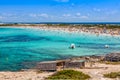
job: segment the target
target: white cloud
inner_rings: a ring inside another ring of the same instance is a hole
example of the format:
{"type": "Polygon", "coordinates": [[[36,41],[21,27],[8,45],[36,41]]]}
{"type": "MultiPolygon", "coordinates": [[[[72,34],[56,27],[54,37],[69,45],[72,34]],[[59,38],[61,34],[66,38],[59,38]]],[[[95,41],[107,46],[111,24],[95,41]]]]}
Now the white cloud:
{"type": "Polygon", "coordinates": [[[38,17],[42,17],[47,18],[50,16],[48,14],[44,13],[40,14],[31,14],[28,16],[36,18],[38,17]]]}
{"type": "Polygon", "coordinates": [[[79,17],[75,16],[71,18],[80,19],[88,19],[88,16],[77,16],[79,17]]]}
{"type": "Polygon", "coordinates": [[[5,20],[10,19],[17,19],[21,17],[21,15],[19,15],[19,16],[14,13],[1,13],[0,18],[1,19],[7,19],[5,20]]]}
{"type": "Polygon", "coordinates": [[[59,15],[49,15],[45,13],[40,13],[42,14],[31,14],[28,16],[38,19],[42,18],[51,19],[88,19],[88,15],[83,15],[80,13],[73,14],[73,15],[69,13],[66,13],[62,15],[57,16],[59,15]]]}
{"type": "Polygon", "coordinates": [[[76,13],[76,16],[80,16],[81,14],[80,13],[76,13]]]}
{"type": "Polygon", "coordinates": [[[89,17],[87,16],[82,16],[79,18],[86,19],[89,17]]]}
{"type": "Polygon", "coordinates": [[[0,19],[3,19],[3,16],[0,16],[0,19]]]}
{"type": "Polygon", "coordinates": [[[117,11],[119,10],[113,10],[109,11],[106,11],[106,14],[109,15],[113,15],[119,12],[117,11]]]}
{"type": "Polygon", "coordinates": [[[95,8],[93,8],[94,11],[99,12],[101,11],[101,9],[95,8]]]}
{"type": "Polygon", "coordinates": [[[37,14],[31,14],[28,16],[33,17],[37,17],[37,14]]]}
{"type": "Polygon", "coordinates": [[[69,0],[55,0],[53,1],[62,2],[69,2],[69,0]]]}
{"type": "Polygon", "coordinates": [[[81,13],[77,13],[72,17],[75,18],[85,19],[89,19],[88,18],[89,15],[81,15],[81,13]]]}
{"type": "Polygon", "coordinates": [[[49,17],[48,14],[44,13],[37,15],[41,17],[48,18],[49,17]]]}
{"type": "Polygon", "coordinates": [[[69,18],[73,19],[71,18],[78,19],[88,19],[88,15],[81,15],[81,13],[76,13],[75,15],[67,14],[63,14],[62,17],[59,17],[63,19],[65,18],[69,18]]]}
{"type": "Polygon", "coordinates": [[[63,14],[63,17],[70,17],[72,15],[70,14],[63,14]]]}

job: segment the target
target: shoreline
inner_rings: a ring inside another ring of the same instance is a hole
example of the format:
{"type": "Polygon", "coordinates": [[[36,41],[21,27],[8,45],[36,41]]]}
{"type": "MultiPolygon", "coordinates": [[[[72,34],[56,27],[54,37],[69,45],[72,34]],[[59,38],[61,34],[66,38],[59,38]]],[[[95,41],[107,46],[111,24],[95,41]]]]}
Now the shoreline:
{"type": "Polygon", "coordinates": [[[1,27],[8,28],[6,27],[11,28],[9,27],[13,28],[17,28],[30,29],[38,29],[36,30],[40,29],[38,30],[52,31],[57,31],[69,33],[77,33],[81,34],[79,33],[91,35],[92,34],[93,35],[100,36],[102,36],[100,35],[105,36],[120,37],[120,30],[111,31],[111,29],[106,29],[105,33],[103,28],[96,28],[98,27],[94,28],[96,27],[92,28],[94,27],[89,28],[83,27],[79,28],[75,27],[69,27],[67,26],[68,27],[55,26],[57,27],[53,26],[33,26],[29,25],[31,26],[0,26],[1,27]]]}

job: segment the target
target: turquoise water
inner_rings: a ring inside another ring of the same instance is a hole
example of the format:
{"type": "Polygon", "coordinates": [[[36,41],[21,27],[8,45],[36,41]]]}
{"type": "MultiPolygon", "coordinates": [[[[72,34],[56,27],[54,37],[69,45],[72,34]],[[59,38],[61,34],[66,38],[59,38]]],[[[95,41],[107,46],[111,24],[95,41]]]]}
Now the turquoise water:
{"type": "Polygon", "coordinates": [[[59,59],[63,59],[75,56],[90,55],[101,54],[105,54],[113,52],[119,52],[120,50],[120,37],[105,36],[101,35],[100,36],[87,34],[83,33],[69,33],[54,31],[47,31],[36,29],[31,29],[17,28],[3,27],[1,28],[0,29],[0,71],[14,71],[33,67],[36,62],[43,61],[54,60],[59,59]],[[69,49],[69,47],[71,43],[74,43],[77,47],[74,49],[69,49]],[[110,48],[104,48],[104,45],[107,45],[105,44],[110,45],[110,48]]]}

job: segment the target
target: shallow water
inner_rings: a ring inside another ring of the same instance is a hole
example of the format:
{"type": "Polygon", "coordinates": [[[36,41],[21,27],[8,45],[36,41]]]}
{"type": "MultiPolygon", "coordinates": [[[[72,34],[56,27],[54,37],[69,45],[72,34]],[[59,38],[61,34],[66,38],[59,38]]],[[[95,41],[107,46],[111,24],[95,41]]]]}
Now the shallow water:
{"type": "Polygon", "coordinates": [[[36,29],[17,28],[13,28],[7,27],[8,28],[3,27],[1,28],[0,29],[0,71],[14,71],[26,68],[30,68],[33,67],[35,62],[42,61],[54,60],[58,59],[62,59],[75,56],[90,55],[101,54],[105,54],[113,52],[119,52],[120,50],[120,37],[116,37],[101,35],[100,36],[87,34],[83,33],[69,33],[54,31],[47,31],[36,29]],[[77,47],[74,49],[69,49],[69,47],[71,43],[74,43],[77,47]],[[104,47],[106,44],[110,46],[109,48],[104,48],[104,47]]]}

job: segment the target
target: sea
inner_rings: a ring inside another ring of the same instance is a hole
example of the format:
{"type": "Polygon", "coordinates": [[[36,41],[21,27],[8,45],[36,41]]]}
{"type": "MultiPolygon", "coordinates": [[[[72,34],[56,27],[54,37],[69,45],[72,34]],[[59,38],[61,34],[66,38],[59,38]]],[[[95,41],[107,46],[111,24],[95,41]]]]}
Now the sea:
{"type": "Polygon", "coordinates": [[[36,63],[38,62],[45,61],[59,60],[69,58],[80,56],[93,55],[101,55],[110,53],[115,52],[120,52],[120,36],[101,35],[92,34],[86,33],[72,33],[60,31],[45,30],[29,28],[22,28],[4,27],[0,27],[0,71],[18,71],[23,69],[27,69],[34,68],[36,63]],[[75,49],[71,49],[69,48],[71,44],[75,44],[75,49]],[[109,45],[109,48],[105,48],[105,45],[109,45]]]}

